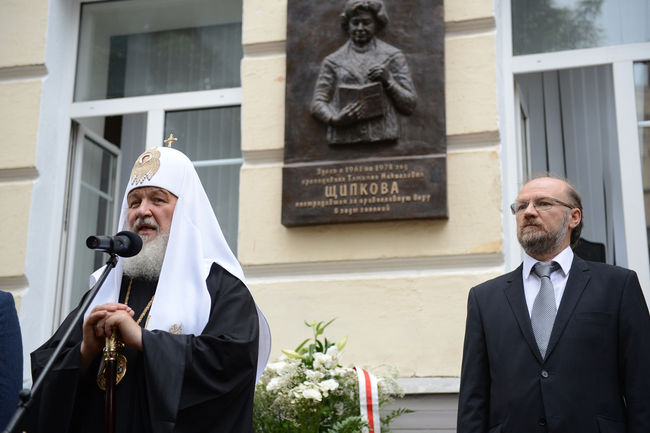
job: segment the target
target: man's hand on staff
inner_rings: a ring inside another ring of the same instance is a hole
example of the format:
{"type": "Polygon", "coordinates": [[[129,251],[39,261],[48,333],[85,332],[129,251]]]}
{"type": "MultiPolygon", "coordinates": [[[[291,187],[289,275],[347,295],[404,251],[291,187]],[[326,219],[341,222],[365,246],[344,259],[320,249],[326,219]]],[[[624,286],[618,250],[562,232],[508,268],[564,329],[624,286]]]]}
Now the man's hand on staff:
{"type": "MultiPolygon", "coordinates": [[[[94,308],[84,321],[82,329],[83,334],[83,338],[81,346],[81,372],[85,373],[93,359],[101,352],[105,344],[106,330],[106,323],[108,318],[115,314],[119,313],[128,316],[135,325],[139,328],[132,319],[134,312],[129,306],[117,303],[107,303],[94,308]]],[[[140,340],[140,349],[141,347],[141,338],[140,340]]]]}
{"type": "Polygon", "coordinates": [[[104,322],[104,332],[105,336],[110,336],[114,330],[119,331],[120,339],[125,345],[136,349],[142,351],[142,328],[137,324],[133,318],[134,312],[121,309],[109,313],[104,322]]]}

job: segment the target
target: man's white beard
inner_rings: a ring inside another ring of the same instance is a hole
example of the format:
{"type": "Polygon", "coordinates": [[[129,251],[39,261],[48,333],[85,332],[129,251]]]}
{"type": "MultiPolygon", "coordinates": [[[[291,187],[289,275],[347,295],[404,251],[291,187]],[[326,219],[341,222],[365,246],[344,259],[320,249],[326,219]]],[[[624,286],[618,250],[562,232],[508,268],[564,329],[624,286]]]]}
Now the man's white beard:
{"type": "Polygon", "coordinates": [[[159,234],[153,239],[149,239],[149,236],[142,236],[143,242],[142,250],[137,255],[123,259],[123,273],[131,277],[152,280],[158,280],[164,259],[169,233],[162,233],[155,219],[151,217],[139,218],[134,221],[133,227],[127,229],[135,232],[134,228],[143,223],[154,226],[159,234]]]}

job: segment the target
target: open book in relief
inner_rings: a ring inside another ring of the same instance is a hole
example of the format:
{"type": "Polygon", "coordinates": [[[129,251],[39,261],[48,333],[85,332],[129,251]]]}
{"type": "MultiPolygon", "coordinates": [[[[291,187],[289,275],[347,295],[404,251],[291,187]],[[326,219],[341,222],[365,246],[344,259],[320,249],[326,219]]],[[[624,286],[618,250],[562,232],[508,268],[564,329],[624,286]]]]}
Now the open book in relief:
{"type": "Polygon", "coordinates": [[[363,85],[343,84],[338,86],[339,100],[339,110],[352,103],[358,101],[361,103],[361,110],[359,120],[363,120],[381,116],[384,114],[384,96],[382,83],[377,82],[363,85]]]}

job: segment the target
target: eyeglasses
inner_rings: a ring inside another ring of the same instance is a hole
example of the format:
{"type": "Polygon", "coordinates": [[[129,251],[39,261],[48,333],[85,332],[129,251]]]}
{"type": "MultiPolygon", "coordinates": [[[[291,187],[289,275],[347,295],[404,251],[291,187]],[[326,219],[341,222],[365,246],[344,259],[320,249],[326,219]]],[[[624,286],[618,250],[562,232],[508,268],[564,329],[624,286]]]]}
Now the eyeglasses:
{"type": "MultiPolygon", "coordinates": [[[[532,201],[533,206],[537,212],[550,210],[553,206],[558,205],[562,205],[571,209],[576,207],[563,201],[550,197],[542,197],[544,198],[539,198],[532,201]]],[[[524,211],[529,207],[530,201],[516,201],[509,206],[513,215],[519,214],[524,211]]]]}

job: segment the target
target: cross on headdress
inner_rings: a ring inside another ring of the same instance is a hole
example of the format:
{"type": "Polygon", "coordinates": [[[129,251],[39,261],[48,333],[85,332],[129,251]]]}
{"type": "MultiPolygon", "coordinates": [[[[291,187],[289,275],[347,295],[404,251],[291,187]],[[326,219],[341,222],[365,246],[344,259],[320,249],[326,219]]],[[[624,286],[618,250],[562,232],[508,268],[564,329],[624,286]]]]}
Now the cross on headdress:
{"type": "Polygon", "coordinates": [[[173,133],[170,133],[170,137],[165,140],[164,139],[164,143],[167,143],[167,147],[171,147],[173,142],[177,141],[178,139],[175,137],[174,137],[173,133]]]}

